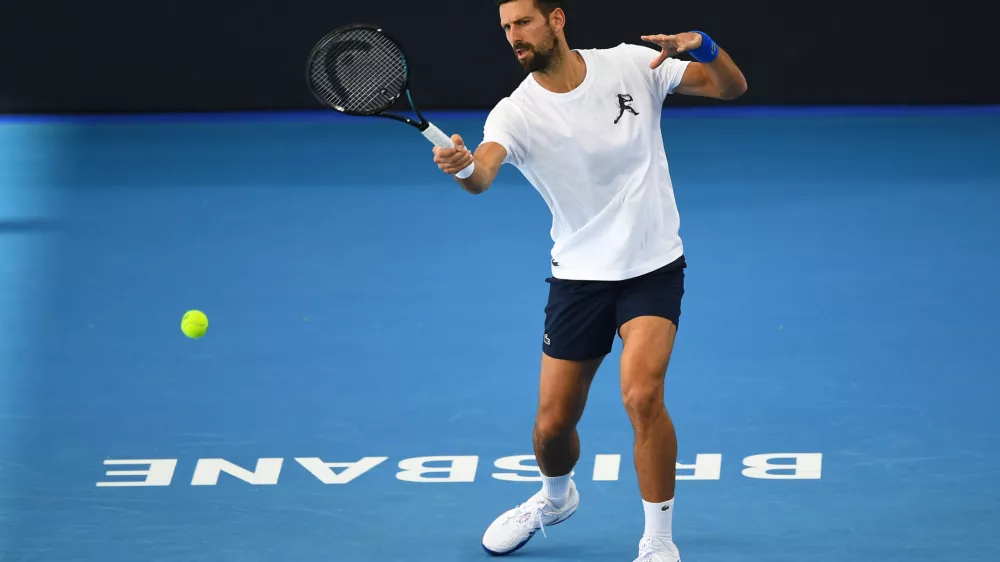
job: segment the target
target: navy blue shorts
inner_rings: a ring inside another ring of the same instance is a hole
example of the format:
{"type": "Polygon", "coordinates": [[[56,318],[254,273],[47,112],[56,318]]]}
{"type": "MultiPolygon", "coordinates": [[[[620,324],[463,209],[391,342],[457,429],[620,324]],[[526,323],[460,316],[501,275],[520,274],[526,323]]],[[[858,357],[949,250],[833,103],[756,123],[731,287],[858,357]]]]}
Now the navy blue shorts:
{"type": "Polygon", "coordinates": [[[551,278],[546,279],[550,286],[548,300],[545,310],[543,352],[553,358],[571,360],[586,360],[605,356],[610,352],[621,325],[638,316],[654,316],[667,318],[679,326],[684,284],[685,257],[681,256],[674,262],[641,276],[621,281],[586,281],[551,278]]]}

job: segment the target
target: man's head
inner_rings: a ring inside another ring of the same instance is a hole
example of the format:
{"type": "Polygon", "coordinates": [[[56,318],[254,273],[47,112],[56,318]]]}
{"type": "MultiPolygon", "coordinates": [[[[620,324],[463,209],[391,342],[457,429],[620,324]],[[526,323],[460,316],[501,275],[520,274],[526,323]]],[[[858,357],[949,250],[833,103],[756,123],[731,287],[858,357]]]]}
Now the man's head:
{"type": "Polygon", "coordinates": [[[501,24],[520,64],[527,72],[546,71],[558,63],[561,54],[560,47],[565,41],[563,29],[565,24],[564,0],[497,0],[500,13],[501,24]]]}

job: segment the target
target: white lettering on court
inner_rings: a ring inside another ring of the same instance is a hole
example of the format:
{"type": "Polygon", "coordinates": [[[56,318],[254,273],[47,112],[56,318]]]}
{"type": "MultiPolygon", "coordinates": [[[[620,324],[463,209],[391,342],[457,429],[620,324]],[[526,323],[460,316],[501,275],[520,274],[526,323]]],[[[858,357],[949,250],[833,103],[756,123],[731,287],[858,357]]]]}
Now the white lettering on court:
{"type": "Polygon", "coordinates": [[[524,475],[513,472],[497,472],[492,474],[493,478],[504,481],[514,481],[518,482],[541,481],[541,474],[533,455],[518,455],[504,457],[497,459],[494,464],[496,468],[511,471],[528,471],[532,475],[524,475]]]}
{"type": "Polygon", "coordinates": [[[284,458],[262,458],[258,459],[255,470],[251,471],[220,458],[198,459],[191,482],[191,486],[203,486],[216,485],[222,472],[226,473],[245,482],[255,485],[273,485],[277,484],[284,458]]]}
{"type": "Polygon", "coordinates": [[[676,476],[676,480],[719,480],[721,476],[722,454],[697,454],[695,464],[691,465],[678,463],[676,465],[677,471],[676,476]],[[685,471],[693,469],[694,473],[686,473],[685,471]]]}
{"type": "Polygon", "coordinates": [[[745,477],[760,479],[820,479],[822,469],[822,453],[774,453],[749,456],[744,459],[745,469],[741,472],[745,477]],[[771,462],[778,459],[791,459],[791,463],[780,463],[776,464],[771,462]]]}
{"type": "Polygon", "coordinates": [[[385,461],[389,457],[365,457],[356,462],[335,462],[327,463],[319,458],[303,458],[294,459],[324,484],[347,484],[385,461]],[[338,474],[333,472],[333,468],[343,468],[347,469],[338,474]]]}
{"type": "Polygon", "coordinates": [[[148,469],[140,470],[112,470],[106,471],[106,476],[145,476],[145,480],[132,480],[101,482],[97,482],[96,487],[128,487],[151,486],[170,486],[178,460],[174,459],[125,459],[119,460],[109,459],[104,461],[104,465],[109,466],[132,465],[147,465],[148,469]]]}
{"type": "Polygon", "coordinates": [[[615,454],[599,454],[595,456],[595,461],[593,473],[593,481],[617,481],[619,477],[621,459],[621,455],[615,454]]]}
{"type": "MultiPolygon", "coordinates": [[[[419,483],[467,483],[476,481],[479,457],[474,455],[446,455],[408,458],[399,461],[396,477],[399,481],[419,483]]],[[[821,479],[823,458],[821,453],[771,453],[746,456],[742,474],[745,478],[780,480],[821,479]]],[[[216,486],[223,472],[251,485],[277,485],[283,466],[284,458],[258,458],[253,469],[243,467],[221,458],[196,459],[191,482],[192,486],[216,486]]],[[[108,479],[96,483],[96,487],[147,487],[172,485],[179,459],[105,459],[104,466],[133,466],[131,470],[104,470],[108,479]]],[[[352,462],[327,462],[318,457],[294,457],[295,461],[324,484],[347,484],[370,472],[390,458],[385,456],[367,456],[352,462]]],[[[512,482],[538,482],[542,477],[533,454],[500,457],[493,464],[499,470],[491,474],[494,479],[512,482]]],[[[693,464],[676,463],[676,480],[717,480],[721,478],[722,454],[697,454],[693,464]]],[[[594,458],[592,481],[616,481],[620,478],[621,454],[598,454],[594,458]]]]}
{"type": "Polygon", "coordinates": [[[409,482],[428,483],[459,482],[474,482],[478,465],[478,456],[427,456],[405,459],[399,462],[398,466],[402,470],[395,476],[400,480],[409,482]],[[442,467],[428,467],[427,464],[432,462],[444,462],[449,464],[442,467]],[[429,474],[442,474],[445,476],[424,476],[429,474]]]}

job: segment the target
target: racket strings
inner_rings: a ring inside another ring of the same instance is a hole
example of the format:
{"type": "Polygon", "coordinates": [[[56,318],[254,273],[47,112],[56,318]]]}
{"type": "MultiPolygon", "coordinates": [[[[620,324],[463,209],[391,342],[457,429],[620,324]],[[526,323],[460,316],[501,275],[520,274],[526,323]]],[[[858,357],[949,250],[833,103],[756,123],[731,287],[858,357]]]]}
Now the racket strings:
{"type": "Polygon", "coordinates": [[[395,42],[375,30],[361,29],[344,32],[333,37],[317,50],[311,66],[311,78],[315,92],[329,104],[351,112],[364,113],[377,113],[386,109],[401,95],[406,82],[407,69],[404,55],[395,42]]]}

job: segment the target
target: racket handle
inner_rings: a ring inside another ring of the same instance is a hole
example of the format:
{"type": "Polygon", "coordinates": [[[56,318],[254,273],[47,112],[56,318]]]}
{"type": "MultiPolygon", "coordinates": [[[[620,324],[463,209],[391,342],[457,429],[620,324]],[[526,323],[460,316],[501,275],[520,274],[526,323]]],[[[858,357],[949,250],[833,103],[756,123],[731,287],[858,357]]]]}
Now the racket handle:
{"type": "MultiPolygon", "coordinates": [[[[421,133],[435,145],[441,148],[454,148],[454,144],[449,136],[433,124],[428,124],[428,127],[421,133]]],[[[474,171],[475,163],[473,162],[466,167],[455,174],[458,177],[464,179],[470,177],[474,171]]]]}

